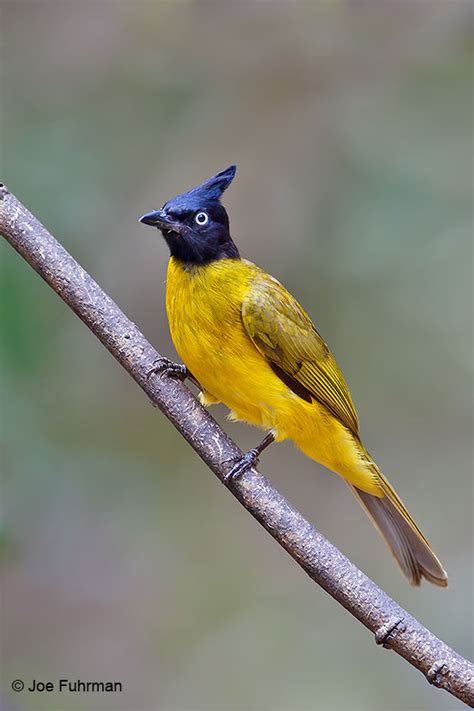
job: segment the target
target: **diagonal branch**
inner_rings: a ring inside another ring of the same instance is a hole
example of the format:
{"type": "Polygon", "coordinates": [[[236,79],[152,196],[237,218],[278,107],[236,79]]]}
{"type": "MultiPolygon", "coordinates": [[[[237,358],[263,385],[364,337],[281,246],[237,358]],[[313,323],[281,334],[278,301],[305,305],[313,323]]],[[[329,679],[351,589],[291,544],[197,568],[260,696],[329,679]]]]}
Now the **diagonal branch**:
{"type": "MultiPolygon", "coordinates": [[[[3,185],[0,189],[0,231],[17,251],[73,310],[174,425],[219,479],[223,481],[227,468],[224,461],[241,456],[241,451],[202,407],[184,384],[165,374],[148,377],[160,355],[113,301],[41,224],[3,185]]],[[[430,683],[446,690],[467,704],[474,706],[474,666],[434,635],[394,601],[322,536],[260,473],[253,469],[229,485],[231,492],[303,569],[306,573],[373,633],[377,643],[394,650],[425,675],[430,683]]]]}

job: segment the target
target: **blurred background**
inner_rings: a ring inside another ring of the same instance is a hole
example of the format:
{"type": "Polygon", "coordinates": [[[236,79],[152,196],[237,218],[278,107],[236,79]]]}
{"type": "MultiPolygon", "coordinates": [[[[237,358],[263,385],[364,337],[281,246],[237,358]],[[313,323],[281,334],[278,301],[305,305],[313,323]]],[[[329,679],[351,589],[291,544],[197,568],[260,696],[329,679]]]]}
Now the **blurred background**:
{"type": "MultiPolygon", "coordinates": [[[[359,412],[364,441],[409,508],[450,573],[450,589],[410,589],[346,485],[285,443],[267,450],[260,467],[311,522],[404,607],[464,656],[472,654],[472,310],[472,32],[469,2],[187,2],[2,0],[2,179],[94,277],[161,352],[175,358],[164,311],[167,248],[157,232],[137,224],[137,216],[236,161],[238,176],[225,197],[233,235],[242,253],[281,279],[311,314],[342,365],[359,412]]],[[[461,703],[432,687],[401,658],[378,649],[365,629],[307,578],[214,477],[86,328],[7,244],[1,244],[4,516],[1,532],[3,583],[2,635],[5,709],[169,711],[297,711],[461,708],[461,703]],[[59,678],[122,681],[122,695],[15,694],[9,690],[13,678],[55,680],[59,678]]],[[[224,408],[212,412],[244,449],[260,439],[259,431],[226,422],[224,408]]]]}

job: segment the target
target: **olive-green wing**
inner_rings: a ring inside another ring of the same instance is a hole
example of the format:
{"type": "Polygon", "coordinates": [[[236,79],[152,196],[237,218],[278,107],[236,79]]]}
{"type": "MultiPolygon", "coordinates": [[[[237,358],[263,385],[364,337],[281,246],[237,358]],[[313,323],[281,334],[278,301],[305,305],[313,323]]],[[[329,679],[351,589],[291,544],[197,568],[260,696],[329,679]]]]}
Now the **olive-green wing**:
{"type": "Polygon", "coordinates": [[[245,329],[255,346],[268,360],[275,373],[297,394],[308,401],[316,400],[325,407],[358,438],[358,418],[347,385],[334,357],[323,340],[317,332],[308,315],[289,292],[274,278],[264,272],[257,275],[251,285],[242,306],[242,318],[245,329]]]}

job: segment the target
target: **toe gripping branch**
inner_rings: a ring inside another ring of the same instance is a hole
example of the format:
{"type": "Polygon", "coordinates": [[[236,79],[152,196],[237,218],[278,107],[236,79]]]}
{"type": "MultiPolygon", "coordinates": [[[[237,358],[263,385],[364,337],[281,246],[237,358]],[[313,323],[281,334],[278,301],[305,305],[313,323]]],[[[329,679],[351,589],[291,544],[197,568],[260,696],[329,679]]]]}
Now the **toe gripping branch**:
{"type": "Polygon", "coordinates": [[[223,478],[224,483],[228,483],[237,478],[257,464],[260,455],[264,449],[274,442],[274,435],[269,432],[259,445],[250,450],[241,457],[236,459],[225,460],[233,464],[223,478]]]}
{"type": "Polygon", "coordinates": [[[184,364],[176,363],[165,357],[160,357],[154,361],[151,369],[147,373],[147,379],[154,375],[173,377],[183,381],[188,377],[192,377],[184,364]]]}

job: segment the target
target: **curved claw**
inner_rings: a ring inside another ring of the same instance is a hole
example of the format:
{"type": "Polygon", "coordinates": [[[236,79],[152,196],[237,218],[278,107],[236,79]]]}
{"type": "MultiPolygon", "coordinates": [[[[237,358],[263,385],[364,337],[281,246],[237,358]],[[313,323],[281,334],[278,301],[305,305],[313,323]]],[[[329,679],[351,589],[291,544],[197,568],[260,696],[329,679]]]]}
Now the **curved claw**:
{"type": "Polygon", "coordinates": [[[231,480],[240,476],[257,464],[259,457],[263,450],[267,448],[275,439],[274,432],[269,432],[258,446],[250,450],[239,459],[231,459],[226,461],[234,462],[234,466],[224,475],[223,479],[224,483],[227,483],[231,480]]]}
{"type": "Polygon", "coordinates": [[[165,357],[160,357],[153,363],[153,367],[147,372],[147,378],[154,374],[163,375],[170,377],[175,377],[181,380],[185,380],[188,375],[188,372],[186,366],[182,364],[176,363],[165,357]]]}
{"type": "Polygon", "coordinates": [[[234,463],[230,470],[224,475],[224,482],[226,483],[231,480],[239,477],[254,466],[258,462],[258,458],[260,453],[258,449],[255,448],[250,450],[237,460],[226,460],[234,463]]]}

